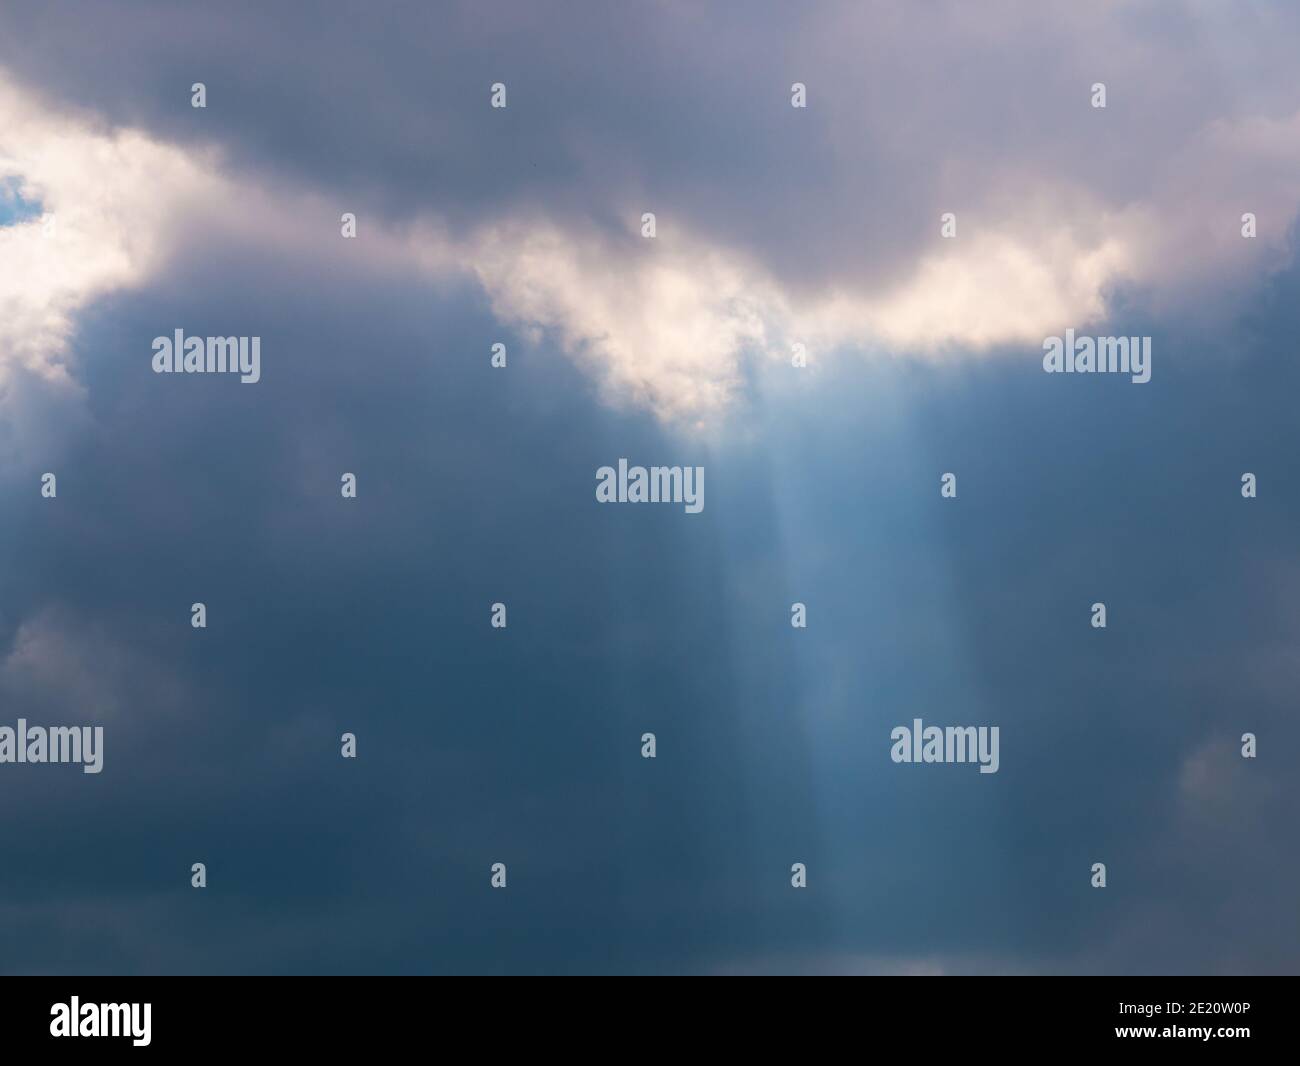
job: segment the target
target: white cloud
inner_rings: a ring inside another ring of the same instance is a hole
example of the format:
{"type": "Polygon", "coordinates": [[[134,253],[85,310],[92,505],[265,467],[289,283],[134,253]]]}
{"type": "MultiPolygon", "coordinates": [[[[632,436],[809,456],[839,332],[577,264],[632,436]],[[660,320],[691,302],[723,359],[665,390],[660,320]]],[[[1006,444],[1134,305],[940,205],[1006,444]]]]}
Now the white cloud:
{"type": "Polygon", "coordinates": [[[630,233],[620,240],[578,224],[564,228],[543,218],[484,227],[453,248],[430,236],[420,241],[425,266],[445,271],[451,261],[470,263],[499,317],[528,332],[548,331],[597,379],[606,402],[647,408],[668,422],[700,421],[722,413],[738,398],[746,358],[789,359],[793,342],[800,341],[823,354],[834,347],[894,347],[926,358],[1018,341],[1035,344],[1065,324],[1084,324],[1104,312],[1103,288],[1123,270],[1129,257],[1121,241],[1103,238],[1091,247],[1067,227],[1036,244],[1022,234],[976,234],[921,261],[914,275],[879,291],[851,288],[810,295],[790,292],[758,263],[736,251],[698,239],[648,240],[630,233]]]}
{"type": "MultiPolygon", "coordinates": [[[[1059,20],[1002,4],[977,12],[957,4],[950,29],[936,33],[927,18],[891,7],[809,16],[789,38],[790,63],[816,72],[807,113],[796,115],[780,92],[773,97],[784,124],[766,118],[751,127],[766,153],[807,152],[808,187],[799,187],[800,171],[773,173],[782,196],[766,197],[765,175],[722,177],[736,184],[733,204],[708,183],[719,157],[671,154],[658,171],[625,145],[602,146],[657,185],[658,239],[602,228],[597,218],[639,218],[643,205],[624,182],[589,179],[589,211],[531,199],[528,213],[496,200],[452,236],[439,209],[386,226],[364,203],[342,204],[250,174],[228,178],[214,155],[188,152],[129,131],[105,133],[0,80],[0,177],[12,173],[59,218],[53,239],[36,223],[0,228],[0,382],[15,365],[54,381],[67,381],[66,346],[79,310],[102,293],[144,283],[165,263],[177,232],[219,228],[224,239],[290,251],[305,263],[346,261],[346,269],[432,280],[467,272],[479,281],[501,320],[527,333],[548,335],[595,379],[604,402],[647,409],[669,423],[696,424],[721,418],[743,398],[749,360],[789,360],[791,343],[804,342],[815,360],[837,353],[950,360],[1001,352],[1038,361],[1042,337],[1107,323],[1117,291],[1155,315],[1202,316],[1230,313],[1243,290],[1289,260],[1288,228],[1300,209],[1300,103],[1286,75],[1290,52],[1276,43],[1288,24],[1282,14],[1240,24],[1197,6],[1178,19],[1179,40],[1129,6],[1065,7],[1059,20]],[[361,238],[343,247],[333,223],[342,209],[361,212],[361,238]],[[1109,108],[1090,109],[1087,89],[1094,77],[1110,83],[1109,108]],[[957,212],[958,238],[939,239],[940,213],[957,212]],[[1241,214],[1250,210],[1260,219],[1257,239],[1241,239],[1241,214]],[[1230,65],[1258,40],[1260,63],[1230,65]],[[1215,82],[1226,70],[1240,85],[1215,82]]],[[[709,36],[690,38],[682,61],[702,70],[717,43],[709,36]]],[[[758,88],[748,67],[731,75],[752,96],[758,88]]]]}
{"type": "Polygon", "coordinates": [[[0,178],[15,178],[24,201],[41,204],[47,216],[0,228],[0,387],[16,366],[55,383],[71,381],[65,356],[77,313],[97,296],[144,281],[159,264],[175,220],[211,201],[220,184],[205,168],[204,160],[133,131],[102,132],[78,117],[56,112],[0,75],[0,178]]]}
{"type": "Polygon", "coordinates": [[[673,247],[634,236],[619,244],[590,230],[565,229],[544,221],[487,227],[471,237],[462,252],[491,298],[494,312],[506,320],[531,330],[552,329],[566,349],[598,378],[607,401],[641,405],[668,419],[714,414],[726,407],[737,391],[743,352],[767,348],[767,321],[780,304],[780,292],[733,257],[703,246],[673,247]]]}

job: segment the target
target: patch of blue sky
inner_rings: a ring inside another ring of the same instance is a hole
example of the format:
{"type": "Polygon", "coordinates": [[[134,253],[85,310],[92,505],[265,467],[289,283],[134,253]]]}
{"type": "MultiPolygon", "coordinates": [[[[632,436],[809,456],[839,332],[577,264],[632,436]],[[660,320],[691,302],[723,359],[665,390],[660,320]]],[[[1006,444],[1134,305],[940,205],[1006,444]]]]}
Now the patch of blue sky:
{"type": "Polygon", "coordinates": [[[38,201],[25,198],[22,191],[22,180],[16,176],[0,177],[0,227],[15,225],[41,217],[44,212],[43,205],[38,201]]]}

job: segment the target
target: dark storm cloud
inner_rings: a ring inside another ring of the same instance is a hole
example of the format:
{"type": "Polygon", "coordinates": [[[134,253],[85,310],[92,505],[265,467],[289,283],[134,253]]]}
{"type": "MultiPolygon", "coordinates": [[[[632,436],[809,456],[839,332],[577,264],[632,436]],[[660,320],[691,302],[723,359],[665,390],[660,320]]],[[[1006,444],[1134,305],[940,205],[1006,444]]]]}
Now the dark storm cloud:
{"type": "MultiPolygon", "coordinates": [[[[1248,351],[1149,388],[991,368],[938,380],[916,371],[843,367],[802,400],[760,416],[761,447],[736,443],[703,456],[644,422],[601,413],[581,379],[544,348],[518,342],[510,372],[495,377],[480,354],[490,320],[470,290],[443,296],[352,281],[347,307],[325,300],[322,272],[232,246],[185,265],[151,291],[89,315],[77,343],[97,347],[87,382],[94,422],[62,461],[59,501],[19,500],[6,575],[5,709],[56,723],[100,715],[108,735],[102,776],[8,767],[4,834],[7,967],[16,970],[575,970],[850,967],[915,958],[942,967],[1145,970],[1286,969],[1295,963],[1294,856],[1275,847],[1297,797],[1277,759],[1295,742],[1283,656],[1298,621],[1273,583],[1295,569],[1296,510],[1285,459],[1296,443],[1287,405],[1290,276],[1259,306],[1248,351]],[[148,338],[174,320],[202,331],[233,320],[261,332],[267,356],[260,385],[149,374],[148,338]],[[623,453],[707,464],[710,496],[703,515],[597,507],[592,472],[623,453]],[[935,723],[994,722],[1004,730],[999,774],[889,763],[888,729],[915,716],[935,723]],[[1242,765],[1235,738],[1249,729],[1263,738],[1259,763],[1242,765]],[[1113,885],[1102,894],[1086,887],[1090,862],[1107,861],[1113,885]],[[188,887],[188,863],[206,860],[213,886],[200,895],[188,887]],[[353,766],[337,757],[339,732],[356,731],[362,756],[353,766]],[[1261,474],[1261,500],[1239,498],[1239,466],[1261,474]],[[808,862],[813,891],[788,889],[789,862],[808,862]],[[488,863],[510,863],[511,889],[487,889],[488,863]],[[1086,625],[1094,597],[1111,605],[1107,633],[1086,625]],[[956,468],[959,500],[938,499],[937,474],[956,468]],[[810,603],[811,629],[789,629],[792,600],[810,603]],[[510,629],[489,629],[488,604],[508,602],[510,629]],[[190,630],[188,604],[208,602],[210,629],[190,630]],[[359,500],[338,497],[341,471],[359,473],[359,500]],[[639,735],[657,732],[661,758],[640,760],[639,735]]],[[[1161,331],[1159,354],[1202,342],[1161,331]]]]}
{"type": "MultiPolygon", "coordinates": [[[[0,64],[61,103],[79,106],[116,125],[139,125],[167,142],[219,144],[236,164],[329,192],[343,202],[399,220],[434,211],[458,227],[505,215],[542,214],[626,231],[645,209],[658,211],[669,232],[698,234],[753,255],[793,290],[900,281],[933,246],[941,211],[957,211],[986,231],[1073,225],[1091,238],[1092,218],[1062,218],[1095,198],[1091,214],[1146,206],[1169,222],[1195,229],[1166,183],[1192,166],[1205,186],[1220,178],[1246,202],[1275,204],[1274,157],[1242,146],[1207,154],[1202,145],[1210,131],[1290,118],[1300,111],[1300,92],[1286,75],[1300,24],[1290,5],[1263,5],[1227,15],[1210,5],[1106,5],[943,4],[927,10],[887,4],[564,4],[304,4],[173,5],[108,2],[9,6],[0,17],[0,64]],[[1107,81],[1115,102],[1102,116],[1087,106],[1089,85],[1107,81]],[[488,87],[499,80],[509,86],[509,108],[491,112],[488,87]],[[198,80],[208,86],[207,110],[189,108],[189,89],[198,80]],[[789,107],[790,85],[809,85],[808,111],[789,107]]],[[[1285,209],[1296,207],[1294,184],[1286,182],[1285,209]]]]}
{"type": "Polygon", "coordinates": [[[10,803],[31,813],[7,825],[6,898],[33,907],[148,895],[176,924],[177,943],[122,946],[109,962],[11,930],[6,956],[15,969],[104,964],[174,968],[478,968],[618,965],[619,951],[653,955],[648,936],[618,919],[666,881],[686,923],[696,891],[674,877],[681,868],[726,868],[740,841],[706,849],[697,839],[714,823],[743,816],[742,796],[700,797],[713,774],[709,752],[730,747],[737,715],[727,661],[699,651],[729,629],[711,574],[718,550],[709,517],[653,516],[649,525],[596,509],[593,470],[627,450],[669,459],[676,448],[649,425],[614,425],[594,411],[583,382],[544,353],[521,348],[507,378],[474,357],[490,319],[453,310],[469,293],[430,305],[426,292],[352,286],[348,310],[322,305],[323,280],[301,264],[272,261],[250,273],[243,248],[209,253],[145,295],[87,317],[80,343],[97,349],[86,379],[95,426],[60,464],[60,498],[25,502],[13,510],[20,537],[6,572],[6,709],[55,723],[100,713],[108,735],[104,790],[27,767],[5,777],[10,803]],[[150,374],[148,340],[176,320],[199,332],[237,321],[262,335],[267,362],[259,385],[150,374]],[[282,908],[317,915],[314,956],[248,957],[247,939],[282,908]],[[189,862],[208,861],[214,898],[240,900],[243,939],[222,931],[225,901],[211,917],[187,901],[189,862]],[[493,860],[509,860],[515,884],[534,884],[533,901],[501,914],[478,893],[493,860]],[[659,729],[676,752],[668,785],[652,785],[637,752],[644,729],[659,729]],[[391,919],[365,931],[328,931],[375,894],[390,901],[391,919]],[[344,469],[359,474],[361,499],[350,513],[337,488],[344,469]],[[337,755],[341,731],[359,735],[358,774],[337,755]],[[599,927],[593,944],[555,937],[581,919],[599,927]],[[489,629],[489,605],[503,598],[512,612],[506,633],[489,629]],[[211,628],[199,634],[187,624],[192,600],[207,602],[211,628]],[[499,928],[500,941],[481,957],[481,922],[499,928]],[[51,854],[48,840],[65,832],[77,844],[51,854]],[[587,901],[568,915],[555,906],[574,893],[587,901]],[[652,875],[625,885],[629,869],[652,875]],[[94,870],[92,900],[81,877],[94,870]]]}
{"type": "MultiPolygon", "coordinates": [[[[103,722],[106,768],[0,767],[0,960],[12,972],[498,972],[906,968],[1139,971],[1295,970],[1298,794],[1284,753],[1295,749],[1296,528],[1295,271],[1255,293],[1229,330],[1204,334],[1131,308],[1130,323],[1156,338],[1153,383],[1042,375],[1033,350],[964,368],[824,362],[801,390],[776,372],[755,374],[745,415],[708,442],[667,432],[646,414],[608,411],[548,338],[508,332],[470,282],[423,283],[343,259],[198,227],[147,286],[101,299],[80,315],[71,354],[85,404],[18,370],[9,382],[28,447],[5,468],[0,547],[0,721],[103,722]],[[596,505],[593,472],[616,459],[706,465],[705,512],[596,505]],[[262,336],[260,383],[150,373],[150,340],[180,325],[189,333],[262,336]],[[1000,724],[999,773],[889,762],[889,729],[919,716],[930,724],[1000,724]],[[510,343],[508,371],[487,366],[494,339],[510,343]],[[1107,601],[1110,628],[1089,628],[1088,605],[1107,601]],[[510,888],[487,887],[493,861],[509,863],[510,888]],[[57,501],[35,491],[44,470],[58,469],[57,501]],[[1110,888],[1088,888],[1091,862],[1108,863],[1110,888]],[[939,499],[938,477],[957,471],[959,499],[939,499]],[[793,861],[809,863],[809,890],[789,888],[793,861]],[[1258,761],[1237,754],[1243,731],[1260,735],[1258,761]],[[1260,499],[1240,498],[1242,471],[1260,475],[1260,499]],[[356,763],[338,757],[342,731],[358,734],[356,763]],[[810,629],[790,629],[793,601],[809,604],[810,629]],[[339,497],[341,472],[358,473],[359,499],[339,497]],[[188,887],[193,861],[208,863],[209,889],[188,887]],[[208,603],[209,629],[188,626],[193,601],[208,603]],[[488,627],[495,600],[508,603],[508,630],[488,627]],[[644,731],[658,734],[659,758],[638,757],[644,731]]],[[[186,144],[214,139],[232,152],[245,181],[366,197],[396,218],[432,207],[462,223],[525,206],[609,215],[611,189],[664,190],[730,239],[805,257],[848,257],[865,232],[836,196],[865,174],[892,191],[900,171],[840,169],[828,118],[776,139],[803,54],[834,72],[837,50],[775,8],[529,10],[507,21],[466,8],[192,9],[91,6],[6,9],[0,62],[51,95],[186,144]],[[487,84],[511,84],[499,139],[483,131],[487,84]],[[213,94],[201,118],[185,102],[194,79],[213,94]]],[[[891,38],[885,24],[839,47],[944,75],[915,27],[891,38]]],[[[1047,153],[1078,136],[1046,121],[1009,59],[1024,146],[1047,153]]],[[[894,140],[945,106],[908,93],[894,140]]],[[[954,84],[1002,91],[986,60],[971,59],[954,84]]],[[[953,121],[946,136],[996,157],[987,133],[953,121]]],[[[1197,80],[1169,89],[1193,112],[1214,94],[1197,80]]],[[[1184,43],[1193,28],[1177,14],[1143,27],[1184,43]]]]}

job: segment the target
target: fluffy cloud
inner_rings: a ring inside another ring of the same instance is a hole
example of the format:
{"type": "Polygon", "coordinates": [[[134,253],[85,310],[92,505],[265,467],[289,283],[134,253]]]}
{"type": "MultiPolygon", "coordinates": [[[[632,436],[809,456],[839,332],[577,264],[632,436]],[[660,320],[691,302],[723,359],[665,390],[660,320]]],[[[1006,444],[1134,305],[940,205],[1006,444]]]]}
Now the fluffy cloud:
{"type": "Polygon", "coordinates": [[[667,4],[614,17],[593,7],[582,30],[530,19],[527,33],[502,33],[468,6],[444,23],[419,63],[403,62],[406,35],[425,32],[423,13],[402,10],[384,27],[324,23],[303,39],[253,6],[231,8],[232,26],[198,25],[190,14],[160,13],[157,34],[130,37],[112,4],[63,35],[15,25],[0,59],[62,98],[95,100],[107,120],[149,132],[108,132],[58,115],[7,83],[0,85],[1,166],[59,218],[53,242],[33,223],[0,230],[8,270],[0,284],[2,359],[54,377],[65,374],[60,347],[88,299],[156,272],[169,237],[190,213],[230,205],[223,229],[312,255],[341,253],[333,221],[346,209],[363,217],[362,236],[347,253],[353,269],[471,274],[506,324],[551,337],[594,377],[606,402],[643,407],[674,424],[719,418],[743,396],[748,361],[786,359],[797,340],[822,359],[839,351],[943,360],[1009,351],[1034,359],[1043,336],[1103,322],[1120,306],[1180,317],[1231,314],[1238,292],[1290,259],[1289,228],[1300,207],[1300,96],[1289,73],[1297,16],[1283,6],[1227,15],[1208,5],[1188,4],[1155,20],[1138,5],[941,5],[943,16],[885,4],[701,12],[667,4]],[[192,67],[227,71],[200,122],[184,94],[192,67]],[[487,64],[510,84],[510,108],[493,114],[481,77],[487,64]],[[237,41],[259,50],[260,81],[250,83],[227,60],[237,41]],[[137,60],[95,76],[102,39],[114,42],[137,60]],[[354,82],[384,87],[362,95],[333,92],[340,54],[354,82]],[[660,237],[643,241],[635,223],[646,209],[658,214],[660,237]],[[808,109],[790,108],[789,85],[808,84],[808,109]],[[1089,106],[1092,82],[1108,84],[1107,109],[1089,106]],[[22,29],[43,42],[35,54],[12,47],[22,29]],[[1242,213],[1257,214],[1259,237],[1241,239],[1242,213]],[[940,238],[940,215],[957,214],[957,238],[940,238]],[[193,40],[182,62],[167,44],[173,34],[193,40]]]}
{"type": "Polygon", "coordinates": [[[11,179],[23,201],[41,204],[43,214],[0,229],[0,385],[11,368],[19,367],[52,381],[69,382],[65,348],[75,329],[76,314],[96,297],[146,280],[161,262],[169,232],[179,218],[210,202],[219,184],[193,153],[155,142],[139,131],[101,131],[87,121],[53,109],[0,76],[0,176],[11,179]]]}
{"type": "Polygon", "coordinates": [[[740,385],[740,361],[746,350],[767,350],[768,322],[780,311],[781,295],[768,281],[734,257],[695,245],[668,247],[630,235],[620,244],[594,231],[565,230],[546,222],[488,227],[468,240],[463,253],[491,298],[495,314],[530,331],[554,330],[563,346],[599,378],[605,398],[615,403],[630,402],[650,409],[666,419],[698,417],[724,410],[740,385]]]}

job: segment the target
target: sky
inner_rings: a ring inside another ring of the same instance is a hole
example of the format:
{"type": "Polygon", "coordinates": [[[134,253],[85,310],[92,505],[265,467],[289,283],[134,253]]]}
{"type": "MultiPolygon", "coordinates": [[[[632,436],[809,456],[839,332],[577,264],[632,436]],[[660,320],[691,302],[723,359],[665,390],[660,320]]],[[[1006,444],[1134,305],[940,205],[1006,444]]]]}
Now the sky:
{"type": "Polygon", "coordinates": [[[1300,966],[1297,748],[1300,617],[1297,217],[1300,213],[1300,10],[1286,3],[835,3],[165,4],[51,1],[0,8],[0,724],[103,727],[103,766],[0,763],[0,969],[12,973],[1293,974],[1300,966]],[[999,769],[893,761],[891,730],[913,723],[999,728],[999,769]],[[1044,340],[1074,334],[1151,338],[1151,377],[1044,373],[1044,340]],[[704,468],[704,506],[597,502],[598,471],[619,462],[704,468]],[[154,338],[260,337],[261,377],[154,373],[154,338]]]}

